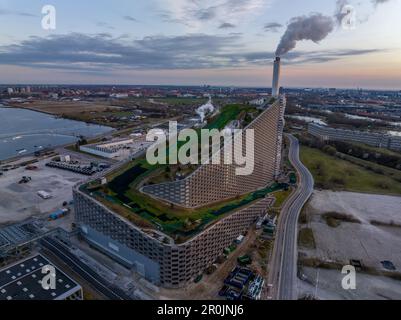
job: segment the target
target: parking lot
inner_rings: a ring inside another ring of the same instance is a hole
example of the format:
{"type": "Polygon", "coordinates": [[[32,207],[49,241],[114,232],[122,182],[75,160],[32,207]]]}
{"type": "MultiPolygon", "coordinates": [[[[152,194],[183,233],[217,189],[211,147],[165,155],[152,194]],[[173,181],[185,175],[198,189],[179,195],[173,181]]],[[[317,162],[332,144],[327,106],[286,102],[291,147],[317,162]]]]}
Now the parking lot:
{"type": "Polygon", "coordinates": [[[55,168],[51,168],[44,166],[50,159],[46,159],[34,164],[37,170],[28,170],[24,167],[19,168],[5,172],[0,177],[0,225],[22,221],[33,216],[44,216],[57,209],[61,208],[63,203],[72,201],[72,186],[86,178],[83,175],[55,168]],[[45,191],[51,195],[51,198],[45,200],[38,196],[38,191],[45,191]],[[31,178],[25,183],[19,183],[24,176],[31,178]]]}

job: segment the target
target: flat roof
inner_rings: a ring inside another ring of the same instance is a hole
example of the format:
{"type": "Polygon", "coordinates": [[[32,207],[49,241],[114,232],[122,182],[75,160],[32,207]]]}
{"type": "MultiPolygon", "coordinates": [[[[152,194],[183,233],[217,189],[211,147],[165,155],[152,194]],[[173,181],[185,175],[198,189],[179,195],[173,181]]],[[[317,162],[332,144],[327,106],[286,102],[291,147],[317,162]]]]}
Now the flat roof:
{"type": "Polygon", "coordinates": [[[80,285],[66,275],[52,263],[47,259],[41,255],[36,255],[36,256],[20,261],[1,270],[0,271],[0,300],[62,300],[81,289],[80,285]],[[45,274],[42,274],[42,268],[47,265],[54,266],[56,271],[56,290],[51,289],[47,290],[43,289],[41,282],[45,274]]]}
{"type": "Polygon", "coordinates": [[[7,246],[7,244],[8,246],[10,242],[4,237],[0,234],[0,249],[3,247],[7,246]]]}

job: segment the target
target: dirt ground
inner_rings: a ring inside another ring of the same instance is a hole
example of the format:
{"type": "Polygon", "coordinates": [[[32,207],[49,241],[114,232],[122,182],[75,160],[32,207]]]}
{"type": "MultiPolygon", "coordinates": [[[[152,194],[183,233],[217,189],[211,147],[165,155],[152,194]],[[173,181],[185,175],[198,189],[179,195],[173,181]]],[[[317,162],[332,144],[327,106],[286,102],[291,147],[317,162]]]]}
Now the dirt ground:
{"type": "MultiPolygon", "coordinates": [[[[312,198],[304,211],[308,217],[308,222],[300,228],[312,228],[316,249],[299,247],[303,258],[314,259],[321,261],[343,265],[349,265],[351,259],[360,260],[363,266],[376,273],[388,272],[382,265],[381,261],[391,261],[396,268],[396,272],[401,272],[401,210],[401,197],[363,194],[345,192],[315,191],[312,198]],[[333,226],[329,226],[323,215],[329,212],[335,212],[347,215],[360,222],[339,221],[333,226]]],[[[367,289],[374,291],[365,294],[363,290],[352,295],[344,293],[340,285],[328,285],[334,281],[332,277],[342,277],[340,270],[328,270],[329,272],[322,272],[319,279],[323,283],[327,282],[327,292],[319,298],[336,297],[359,299],[371,298],[375,296],[395,297],[388,292],[391,288],[400,288],[401,282],[388,278],[362,274],[360,278],[367,282],[360,285],[367,289]]],[[[301,293],[306,287],[301,285],[301,293]]],[[[401,291],[398,289],[399,293],[398,298],[401,298],[401,291]]]]}
{"type": "Polygon", "coordinates": [[[341,285],[344,275],[340,272],[336,270],[332,270],[308,268],[304,268],[303,273],[308,277],[308,281],[298,281],[300,290],[305,295],[316,295],[323,300],[401,300],[401,281],[396,281],[390,278],[382,276],[377,276],[360,273],[357,273],[356,278],[356,290],[344,290],[341,285]]]}
{"type": "Polygon", "coordinates": [[[83,112],[102,112],[108,110],[118,110],[121,108],[117,107],[110,106],[108,102],[98,102],[94,103],[81,101],[37,101],[28,104],[24,103],[10,103],[14,106],[20,108],[26,108],[32,110],[48,113],[56,115],[72,115],[77,114],[83,112]]]}

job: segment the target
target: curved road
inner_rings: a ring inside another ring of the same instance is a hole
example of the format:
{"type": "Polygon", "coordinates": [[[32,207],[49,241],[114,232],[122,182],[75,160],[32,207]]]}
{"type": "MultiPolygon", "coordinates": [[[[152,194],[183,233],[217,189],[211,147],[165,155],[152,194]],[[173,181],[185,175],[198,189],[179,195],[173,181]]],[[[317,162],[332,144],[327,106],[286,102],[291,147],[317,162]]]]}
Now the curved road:
{"type": "Polygon", "coordinates": [[[298,173],[298,188],[291,196],[284,205],[279,217],[276,238],[270,266],[269,281],[270,287],[269,298],[280,300],[297,300],[296,282],[297,276],[297,259],[298,252],[297,248],[298,234],[298,221],[301,210],[312,194],[314,186],[314,181],[313,177],[306,167],[301,162],[299,158],[299,141],[293,136],[288,134],[287,136],[290,141],[289,160],[298,173]]]}

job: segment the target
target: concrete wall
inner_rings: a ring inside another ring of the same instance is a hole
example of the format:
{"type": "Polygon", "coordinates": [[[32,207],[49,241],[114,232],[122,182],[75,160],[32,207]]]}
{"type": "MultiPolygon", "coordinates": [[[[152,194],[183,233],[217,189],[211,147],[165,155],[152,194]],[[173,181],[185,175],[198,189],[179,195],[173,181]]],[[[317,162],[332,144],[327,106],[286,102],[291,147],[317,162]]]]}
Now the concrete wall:
{"type": "Polygon", "coordinates": [[[125,266],[136,271],[147,279],[154,283],[160,283],[160,267],[158,263],[141,254],[135,250],[131,249],[117,241],[114,240],[110,237],[108,237],[92,228],[88,225],[81,225],[81,233],[88,241],[92,245],[125,266]]]}

